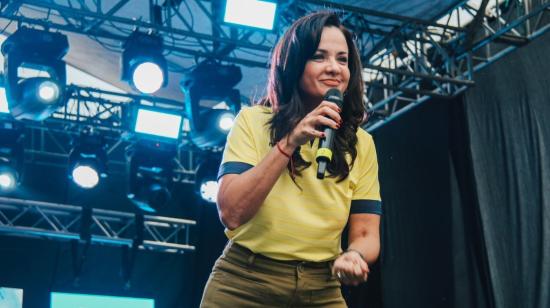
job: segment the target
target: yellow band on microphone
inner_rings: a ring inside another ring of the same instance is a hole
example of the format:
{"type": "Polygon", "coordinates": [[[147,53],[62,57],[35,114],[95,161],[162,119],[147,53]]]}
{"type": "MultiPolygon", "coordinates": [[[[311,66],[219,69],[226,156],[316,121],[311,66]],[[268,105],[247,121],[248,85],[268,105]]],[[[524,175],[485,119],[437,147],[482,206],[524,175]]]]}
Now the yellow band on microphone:
{"type": "Polygon", "coordinates": [[[319,148],[317,151],[316,155],[316,159],[321,158],[319,157],[324,157],[331,161],[332,157],[332,150],[328,148],[319,148]]]}

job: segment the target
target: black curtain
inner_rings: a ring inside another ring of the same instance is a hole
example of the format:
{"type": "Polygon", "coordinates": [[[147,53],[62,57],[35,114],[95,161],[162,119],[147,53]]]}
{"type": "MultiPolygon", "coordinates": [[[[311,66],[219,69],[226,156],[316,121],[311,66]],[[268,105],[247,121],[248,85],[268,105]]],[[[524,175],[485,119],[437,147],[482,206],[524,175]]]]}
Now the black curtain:
{"type": "Polygon", "coordinates": [[[384,213],[382,227],[382,252],[379,270],[366,285],[348,290],[347,297],[351,307],[445,307],[492,308],[523,307],[550,308],[550,55],[550,35],[546,34],[475,74],[476,85],[461,97],[445,101],[432,100],[378,130],[374,134],[379,160],[384,213]]]}
{"type": "Polygon", "coordinates": [[[464,220],[463,234],[455,234],[455,240],[464,240],[466,246],[461,255],[469,258],[457,256],[458,260],[467,260],[476,266],[465,266],[464,262],[455,264],[458,272],[460,268],[472,271],[462,277],[461,282],[471,287],[459,289],[463,297],[457,297],[456,307],[550,307],[550,75],[550,35],[547,34],[499,61],[475,75],[476,87],[466,92],[462,106],[463,114],[463,125],[454,125],[457,137],[467,149],[461,159],[456,159],[455,169],[461,176],[462,207],[456,211],[464,220]],[[484,287],[484,292],[475,292],[476,284],[484,287]]]}

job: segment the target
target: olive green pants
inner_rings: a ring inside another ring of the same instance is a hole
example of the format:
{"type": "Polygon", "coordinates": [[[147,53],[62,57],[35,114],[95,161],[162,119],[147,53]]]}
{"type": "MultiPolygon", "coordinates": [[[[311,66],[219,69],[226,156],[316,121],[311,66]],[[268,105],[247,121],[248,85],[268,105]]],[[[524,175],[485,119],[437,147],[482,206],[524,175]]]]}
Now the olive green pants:
{"type": "Polygon", "coordinates": [[[340,308],[347,307],[341,293],[340,284],[331,274],[331,262],[315,262],[282,261],[271,259],[259,254],[255,254],[246,248],[230,242],[216,262],[205,288],[200,307],[208,308],[275,307],[328,307],[340,308]]]}

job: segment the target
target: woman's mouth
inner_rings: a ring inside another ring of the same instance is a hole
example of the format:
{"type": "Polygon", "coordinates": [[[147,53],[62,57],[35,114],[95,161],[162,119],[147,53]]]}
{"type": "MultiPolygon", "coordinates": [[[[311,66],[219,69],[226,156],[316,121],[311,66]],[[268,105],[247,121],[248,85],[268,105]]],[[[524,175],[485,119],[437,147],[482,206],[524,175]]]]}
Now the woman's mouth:
{"type": "Polygon", "coordinates": [[[340,85],[340,81],[331,79],[327,79],[325,80],[321,80],[322,83],[328,86],[335,87],[339,85],[340,85]]]}

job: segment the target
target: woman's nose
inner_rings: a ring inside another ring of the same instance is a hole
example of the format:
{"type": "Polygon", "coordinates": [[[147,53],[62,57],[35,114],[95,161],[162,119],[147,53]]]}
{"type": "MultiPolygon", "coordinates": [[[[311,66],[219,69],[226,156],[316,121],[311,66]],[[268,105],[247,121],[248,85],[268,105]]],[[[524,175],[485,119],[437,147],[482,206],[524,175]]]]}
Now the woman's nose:
{"type": "Polygon", "coordinates": [[[335,59],[334,59],[327,61],[327,65],[326,68],[327,72],[334,73],[340,73],[341,69],[338,63],[335,59]]]}

